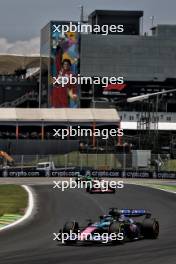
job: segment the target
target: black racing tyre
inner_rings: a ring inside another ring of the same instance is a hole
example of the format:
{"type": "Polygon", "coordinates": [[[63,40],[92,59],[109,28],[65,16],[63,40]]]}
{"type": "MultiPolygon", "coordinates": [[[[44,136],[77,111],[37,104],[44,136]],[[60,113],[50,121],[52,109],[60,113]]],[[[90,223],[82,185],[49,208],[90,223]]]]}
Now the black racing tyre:
{"type": "Polygon", "coordinates": [[[159,235],[159,222],[155,219],[144,219],[144,220],[141,226],[142,236],[143,234],[144,238],[153,239],[157,239],[159,235]]]}
{"type": "MultiPolygon", "coordinates": [[[[74,221],[70,222],[66,222],[63,228],[63,233],[67,233],[70,234],[70,232],[77,234],[78,234],[79,226],[78,222],[74,221]]],[[[77,243],[77,240],[65,240],[65,244],[73,244],[77,243]]]]}
{"type": "Polygon", "coordinates": [[[94,189],[91,188],[90,187],[88,191],[91,195],[93,192],[92,190],[94,189]]]}
{"type": "Polygon", "coordinates": [[[115,233],[116,235],[116,240],[112,240],[112,244],[123,244],[124,242],[124,225],[123,224],[116,221],[114,222],[112,222],[109,227],[109,234],[115,233]],[[122,238],[123,238],[122,240],[119,235],[122,234],[121,236],[123,236],[122,238]]]}
{"type": "Polygon", "coordinates": [[[110,188],[111,191],[112,189],[112,193],[115,194],[116,190],[115,188],[110,188]]]}
{"type": "Polygon", "coordinates": [[[55,239],[59,242],[60,242],[62,238],[62,229],[60,229],[59,232],[59,234],[57,238],[55,239]]]}
{"type": "Polygon", "coordinates": [[[90,192],[90,186],[87,186],[86,191],[86,192],[90,192]]]}
{"type": "Polygon", "coordinates": [[[78,222],[74,221],[70,221],[72,222],[66,222],[64,226],[63,231],[67,232],[68,230],[68,232],[73,231],[77,231],[79,228],[78,222]]]}
{"type": "Polygon", "coordinates": [[[77,185],[79,181],[79,180],[76,176],[75,181],[77,185]]]}

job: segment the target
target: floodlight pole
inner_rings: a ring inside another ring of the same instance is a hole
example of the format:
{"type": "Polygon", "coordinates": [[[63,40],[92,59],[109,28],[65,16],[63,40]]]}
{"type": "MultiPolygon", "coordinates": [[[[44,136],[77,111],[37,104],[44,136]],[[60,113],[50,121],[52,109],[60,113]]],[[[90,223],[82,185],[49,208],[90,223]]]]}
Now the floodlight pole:
{"type": "Polygon", "coordinates": [[[149,99],[149,97],[158,96],[156,95],[165,94],[171,92],[176,92],[176,89],[172,89],[170,90],[159,92],[146,94],[138,96],[127,98],[127,102],[131,103],[139,101],[143,101],[149,99]]]}
{"type": "Polygon", "coordinates": [[[41,108],[41,100],[42,86],[42,79],[41,66],[42,64],[41,59],[41,55],[40,57],[40,65],[39,80],[39,88],[38,103],[38,108],[41,108]]]}

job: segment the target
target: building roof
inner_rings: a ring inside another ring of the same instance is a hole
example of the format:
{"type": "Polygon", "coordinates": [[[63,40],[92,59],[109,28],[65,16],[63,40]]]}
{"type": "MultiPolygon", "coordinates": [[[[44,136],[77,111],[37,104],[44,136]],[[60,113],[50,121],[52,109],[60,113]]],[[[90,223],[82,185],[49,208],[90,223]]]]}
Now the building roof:
{"type": "Polygon", "coordinates": [[[16,121],[22,122],[26,121],[39,122],[43,121],[44,122],[91,122],[116,123],[120,122],[120,118],[118,112],[114,109],[99,109],[93,108],[83,109],[77,108],[79,109],[63,108],[48,108],[50,109],[42,108],[0,108],[0,121],[3,122],[18,122],[16,121]]]}
{"type": "Polygon", "coordinates": [[[129,16],[127,17],[131,16],[142,17],[143,15],[143,11],[139,10],[141,11],[125,10],[94,10],[90,15],[89,13],[89,18],[90,18],[97,15],[106,16],[104,15],[124,16],[129,16]]]}
{"type": "Polygon", "coordinates": [[[36,54],[34,55],[28,55],[10,54],[0,54],[0,74],[12,74],[18,69],[26,69],[40,67],[40,55],[36,54]]]}

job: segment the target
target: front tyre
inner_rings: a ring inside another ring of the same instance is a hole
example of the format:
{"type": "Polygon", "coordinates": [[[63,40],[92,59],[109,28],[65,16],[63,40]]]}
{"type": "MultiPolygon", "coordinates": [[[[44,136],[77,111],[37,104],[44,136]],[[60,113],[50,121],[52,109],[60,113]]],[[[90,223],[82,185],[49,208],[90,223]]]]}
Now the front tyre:
{"type": "MultiPolygon", "coordinates": [[[[77,235],[79,230],[79,226],[78,222],[74,221],[70,222],[66,222],[63,229],[63,233],[70,235],[72,233],[76,234],[77,235]]],[[[65,240],[65,244],[75,244],[77,243],[77,239],[73,240],[69,238],[70,239],[65,240]]]]}
{"type": "Polygon", "coordinates": [[[112,244],[124,244],[125,235],[124,232],[124,225],[121,223],[114,221],[116,222],[112,222],[109,227],[109,234],[114,234],[116,235],[116,239],[114,239],[112,240],[112,244]]]}

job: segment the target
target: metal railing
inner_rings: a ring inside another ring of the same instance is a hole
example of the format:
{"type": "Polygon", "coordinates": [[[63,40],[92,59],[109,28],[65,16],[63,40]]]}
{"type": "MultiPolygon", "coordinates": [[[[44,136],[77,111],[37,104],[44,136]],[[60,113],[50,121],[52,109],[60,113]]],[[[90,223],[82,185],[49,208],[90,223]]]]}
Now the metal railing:
{"type": "Polygon", "coordinates": [[[35,99],[37,94],[35,91],[30,91],[32,92],[29,92],[14,100],[10,102],[6,102],[0,105],[0,107],[15,107],[25,102],[26,100],[31,99],[35,99]]]}

